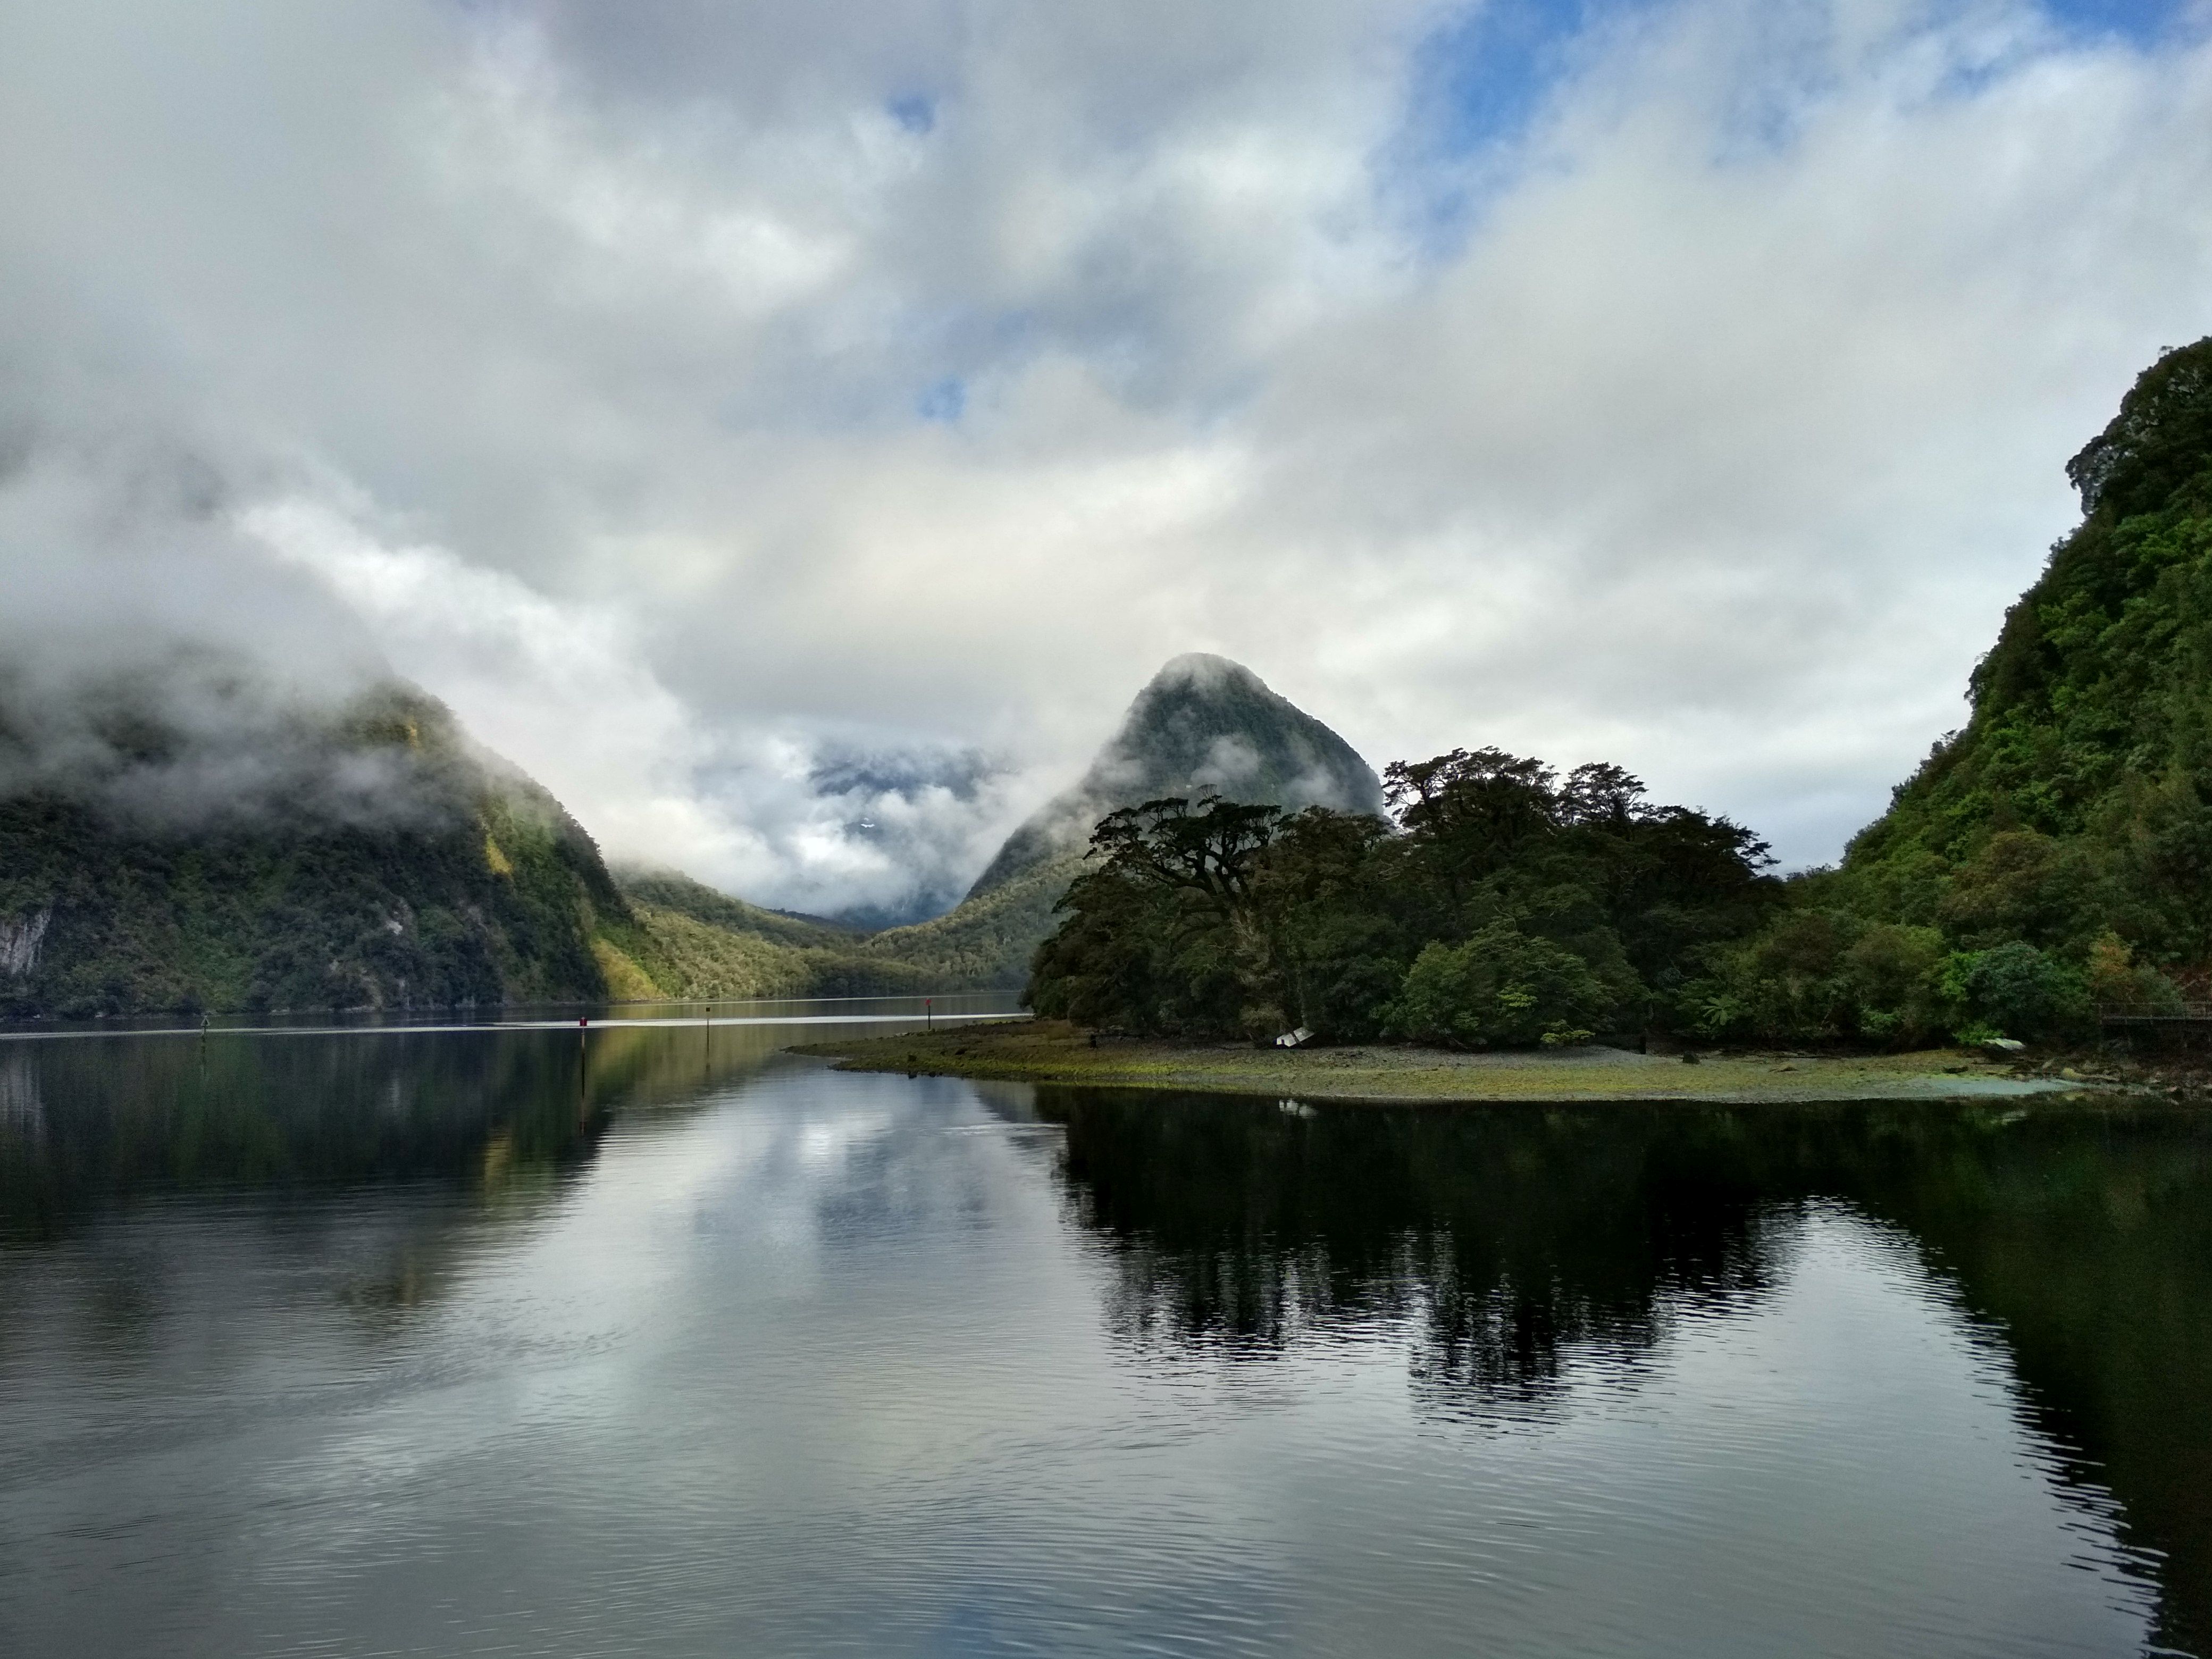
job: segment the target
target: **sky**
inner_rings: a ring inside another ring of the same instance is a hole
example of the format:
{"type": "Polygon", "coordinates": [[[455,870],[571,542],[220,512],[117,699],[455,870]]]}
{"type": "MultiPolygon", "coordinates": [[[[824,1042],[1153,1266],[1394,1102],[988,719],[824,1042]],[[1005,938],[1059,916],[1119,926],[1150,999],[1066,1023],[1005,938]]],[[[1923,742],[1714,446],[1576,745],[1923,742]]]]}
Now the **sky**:
{"type": "Polygon", "coordinates": [[[67,677],[225,650],[320,695],[402,674],[555,791],[613,856],[666,864],[763,902],[890,919],[949,903],[1018,818],[1076,775],[1158,666],[1190,650],[1239,659],[1381,764],[1468,745],[1627,765],[1658,794],[1752,824],[1790,868],[1831,860],[1965,708],[1966,675],[2077,509],[2062,469],[2158,351],[2212,332],[2212,6],[2203,0],[1285,0],[1020,5],[1000,0],[868,0],[819,7],[659,0],[198,0],[0,1],[0,652],[18,671],[67,677]]]}

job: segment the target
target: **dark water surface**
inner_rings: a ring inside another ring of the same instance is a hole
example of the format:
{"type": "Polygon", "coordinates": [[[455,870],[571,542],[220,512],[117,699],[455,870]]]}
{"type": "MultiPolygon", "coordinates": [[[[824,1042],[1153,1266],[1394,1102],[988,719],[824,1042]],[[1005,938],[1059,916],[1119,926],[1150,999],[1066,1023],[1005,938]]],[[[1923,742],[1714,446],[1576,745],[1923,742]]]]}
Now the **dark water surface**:
{"type": "Polygon", "coordinates": [[[567,1030],[0,1041],[0,1654],[2047,1655],[2212,1652],[2212,1116],[2163,1109],[2044,1106],[1351,1108],[842,1075],[775,1049],[819,1031],[754,1025],[567,1030]]]}

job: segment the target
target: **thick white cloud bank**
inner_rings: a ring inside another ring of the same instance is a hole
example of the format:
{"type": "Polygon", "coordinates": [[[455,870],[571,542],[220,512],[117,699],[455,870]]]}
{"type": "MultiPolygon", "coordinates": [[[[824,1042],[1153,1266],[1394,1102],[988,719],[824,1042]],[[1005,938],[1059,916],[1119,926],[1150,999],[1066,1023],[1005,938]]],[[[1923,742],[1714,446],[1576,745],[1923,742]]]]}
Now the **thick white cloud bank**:
{"type": "Polygon", "coordinates": [[[1194,649],[1242,659],[1380,763],[1467,744],[1629,765],[1657,791],[1750,822],[1793,864],[1830,859],[1961,708],[1965,672],[2075,512],[2060,468],[2155,352],[2212,331],[2212,13],[2184,6],[2126,40],[2008,0],[1654,0],[1580,9],[1577,29],[1528,30],[1559,6],[1293,3],[502,4],[444,0],[62,6],[3,0],[0,56],[0,647],[18,659],[151,659],[179,638],[260,651],[294,677],[405,673],[562,796],[614,854],[659,860],[768,902],[890,914],[953,897],[1010,823],[1077,770],[1158,663],[1194,649]]]}

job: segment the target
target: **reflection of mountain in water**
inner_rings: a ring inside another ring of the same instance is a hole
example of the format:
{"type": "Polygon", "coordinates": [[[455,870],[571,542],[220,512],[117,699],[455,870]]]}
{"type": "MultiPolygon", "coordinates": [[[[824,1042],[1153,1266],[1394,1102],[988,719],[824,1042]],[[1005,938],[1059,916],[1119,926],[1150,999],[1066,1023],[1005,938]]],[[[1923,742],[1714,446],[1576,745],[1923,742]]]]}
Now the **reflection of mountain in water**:
{"type": "Polygon", "coordinates": [[[228,1188],[300,1189],[410,1180],[462,1181],[493,1197],[548,1187],[589,1156],[612,1105],[641,1106],[696,1098],[703,1087],[757,1066],[773,1044],[762,1030],[595,1028],[586,1041],[567,1032],[487,1028],[480,1032],[260,1037],[228,1036],[42,1041],[0,1046],[0,1239],[55,1237],[100,1207],[143,1194],[228,1188]]]}
{"type": "Polygon", "coordinates": [[[1285,1109],[1271,1102],[1040,1088],[1037,1110],[1066,1127],[1063,1175],[1079,1220],[1109,1242],[1117,1268],[1109,1317],[1125,1340],[1259,1358],[1386,1317],[1411,1322],[1415,1407],[1430,1413],[1516,1419],[1562,1407],[1584,1376],[1631,1386],[1675,1319],[1749,1304],[1786,1276],[1796,1218],[1808,1204],[1839,1202],[1905,1230],[2009,1356],[2031,1433],[2069,1452],[2063,1474],[2086,1509],[2120,1499],[2122,1540],[2148,1559],[2164,1557],[2160,1639],[2176,1651],[2212,1650],[2212,1117],[2199,1114],[1886,1105],[1766,1109],[1653,1107],[1285,1109]]]}
{"type": "Polygon", "coordinates": [[[4,1057],[21,1109],[0,1127],[0,1236],[52,1236],[94,1209],[139,1194],[232,1188],[308,1188],[344,1183],[553,1170],[587,1152],[601,1116],[578,1089],[574,1050],[489,1033],[457,1039],[382,1035],[308,1040],[233,1038],[59,1042],[22,1046],[4,1057]]]}
{"type": "Polygon", "coordinates": [[[2120,1534],[2137,1549],[2166,1556],[2158,1640],[2167,1650],[2212,1655],[2212,1116],[2171,1111],[1926,1114],[1893,1109],[1832,1126],[1823,1145],[1808,1151],[1808,1178],[1829,1181],[1869,1209],[1911,1230],[1937,1270],[1955,1280],[1970,1310],[1992,1322],[2021,1379],[2033,1425],[2080,1455],[2068,1473],[2075,1482],[2107,1487],[2121,1499],[2120,1534]]]}

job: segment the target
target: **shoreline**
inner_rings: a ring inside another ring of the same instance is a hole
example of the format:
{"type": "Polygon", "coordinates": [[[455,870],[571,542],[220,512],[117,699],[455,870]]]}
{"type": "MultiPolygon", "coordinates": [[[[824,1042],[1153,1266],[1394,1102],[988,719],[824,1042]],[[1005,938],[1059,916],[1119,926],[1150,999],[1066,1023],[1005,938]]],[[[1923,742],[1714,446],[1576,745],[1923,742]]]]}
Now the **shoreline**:
{"type": "Polygon", "coordinates": [[[1899,1054],[1834,1056],[1790,1053],[1705,1054],[1697,1061],[1593,1045],[1557,1051],[1468,1053],[1374,1045],[1277,1051],[1231,1044],[1191,1044],[1090,1036],[1061,1021],[1030,1022],[790,1046],[788,1052],[831,1059],[838,1070],[1091,1086],[1241,1093],[1316,1101],[1414,1103],[1680,1101],[1718,1103],[1779,1103],[1876,1100],[1989,1100],[2060,1095],[2148,1095],[2152,1091],[2116,1079],[2024,1075],[2017,1064],[1953,1048],[1899,1054]]]}

